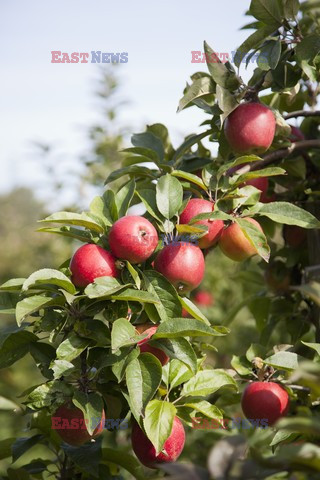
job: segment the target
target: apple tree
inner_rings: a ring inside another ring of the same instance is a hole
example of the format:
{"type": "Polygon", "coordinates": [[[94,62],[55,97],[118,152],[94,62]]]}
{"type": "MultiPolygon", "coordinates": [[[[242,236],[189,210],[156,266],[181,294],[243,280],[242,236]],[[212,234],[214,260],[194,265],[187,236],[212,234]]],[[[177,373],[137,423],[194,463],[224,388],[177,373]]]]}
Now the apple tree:
{"type": "Polygon", "coordinates": [[[13,458],[5,479],[62,479],[157,478],[164,474],[196,478],[286,478],[319,479],[320,437],[319,408],[320,351],[319,220],[319,113],[316,109],[319,90],[320,10],[318,2],[300,3],[296,0],[252,0],[248,14],[255,18],[246,28],[255,30],[237,50],[232,62],[222,63],[207,42],[204,49],[208,72],[195,72],[180,101],[179,111],[191,106],[203,110],[202,133],[188,135],[180,146],[172,146],[167,128],[161,124],[148,125],[144,132],[132,135],[131,146],[122,152],[122,166],[107,176],[105,193],[93,199],[85,213],[59,211],[42,220],[40,230],[80,241],[73,256],[58,267],[38,270],[26,278],[14,278],[1,285],[2,304],[15,316],[16,323],[1,331],[0,368],[6,368],[30,353],[43,379],[22,393],[18,402],[2,397],[0,408],[17,408],[26,419],[27,435],[0,441],[0,458],[13,458]],[[231,298],[215,298],[222,307],[217,315],[201,308],[198,294],[206,271],[207,279],[232,274],[243,290],[242,300],[234,307],[231,298]],[[255,57],[257,65],[248,84],[243,81],[240,70],[255,57]],[[252,322],[231,323],[240,311],[252,322]],[[244,340],[232,349],[239,330],[244,340]],[[194,461],[195,465],[179,463],[178,459],[194,461]],[[298,126],[292,119],[302,119],[298,126]]]}

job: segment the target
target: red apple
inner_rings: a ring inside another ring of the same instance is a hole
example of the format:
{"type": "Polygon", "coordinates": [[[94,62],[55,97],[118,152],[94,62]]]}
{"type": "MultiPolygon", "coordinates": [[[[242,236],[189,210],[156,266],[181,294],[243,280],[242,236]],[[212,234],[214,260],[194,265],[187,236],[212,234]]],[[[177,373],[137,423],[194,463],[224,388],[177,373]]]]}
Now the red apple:
{"type": "Polygon", "coordinates": [[[166,277],[177,289],[181,293],[190,291],[197,287],[201,282],[203,278],[205,269],[205,264],[204,257],[200,248],[190,243],[176,242],[166,246],[160,251],[155,260],[155,269],[166,277]]]}
{"type": "Polygon", "coordinates": [[[276,421],[287,414],[289,407],[289,398],[288,394],[284,388],[278,384],[273,382],[254,382],[247,386],[242,396],[242,409],[247,419],[252,420],[259,420],[266,419],[268,422],[268,426],[272,426],[276,421]]]}
{"type": "Polygon", "coordinates": [[[188,311],[184,308],[182,308],[182,317],[185,318],[190,318],[190,315],[188,311]]]}
{"type": "Polygon", "coordinates": [[[52,417],[52,428],[56,429],[62,440],[70,445],[79,446],[96,437],[102,433],[105,423],[105,413],[103,409],[100,419],[93,419],[90,421],[95,422],[93,426],[97,425],[91,436],[87,430],[84,417],[83,412],[72,404],[66,403],[58,408],[54,415],[52,417]]]}
{"type": "Polygon", "coordinates": [[[227,118],[224,125],[224,132],[227,140],[233,150],[239,153],[255,153],[257,154],[265,152],[271,145],[275,134],[276,124],[275,116],[268,107],[260,103],[252,102],[240,104],[235,110],[233,110],[227,118]]]}
{"type": "Polygon", "coordinates": [[[178,417],[174,417],[172,430],[170,435],[164,444],[163,450],[156,456],[156,451],[153,445],[141,429],[137,423],[134,423],[132,430],[132,437],[131,435],[132,447],[134,452],[142,464],[150,468],[154,468],[157,463],[170,463],[176,461],[182,452],[185,442],[185,432],[182,423],[178,417]]]}
{"type": "Polygon", "coordinates": [[[293,247],[293,248],[297,248],[302,245],[305,241],[307,237],[306,232],[306,230],[301,227],[293,225],[284,225],[283,229],[283,233],[284,239],[287,245],[293,247]]]}
{"type": "Polygon", "coordinates": [[[150,257],[156,248],[158,243],[158,235],[156,230],[152,224],[145,218],[141,216],[125,216],[116,221],[112,227],[109,234],[109,243],[112,253],[118,258],[126,260],[134,264],[141,263],[150,257]]]}
{"type": "MultiPolygon", "coordinates": [[[[233,223],[225,229],[222,233],[219,243],[219,245],[223,253],[230,258],[235,261],[241,261],[246,259],[258,253],[253,244],[248,240],[237,223],[233,223]]],[[[244,219],[253,224],[259,228],[261,232],[263,232],[262,228],[257,221],[249,217],[244,219]]]]}
{"type": "Polygon", "coordinates": [[[212,306],[214,303],[214,298],[212,294],[208,291],[204,290],[199,290],[193,295],[193,299],[196,304],[207,307],[212,306]]]}
{"type": "Polygon", "coordinates": [[[162,365],[166,365],[169,361],[169,357],[165,354],[165,352],[158,348],[150,345],[148,342],[155,333],[156,333],[158,326],[155,325],[148,328],[138,333],[143,333],[147,335],[148,336],[144,339],[139,341],[137,344],[139,346],[141,354],[142,353],[150,353],[157,357],[162,365]]]}
{"type": "MultiPolygon", "coordinates": [[[[180,216],[180,224],[187,224],[196,216],[202,213],[211,213],[214,209],[214,202],[199,198],[190,199],[180,216]]],[[[208,220],[201,220],[197,221],[195,225],[205,225],[208,229],[208,233],[204,236],[200,238],[198,244],[201,249],[206,249],[216,244],[219,238],[224,226],[223,220],[208,220]]]]}
{"type": "Polygon", "coordinates": [[[115,258],[111,253],[99,246],[94,244],[85,244],[78,249],[73,256],[70,263],[70,268],[72,275],[72,282],[78,287],[85,287],[99,277],[105,276],[116,277],[118,276],[118,271],[115,264],[115,258]]]}
{"type": "Polygon", "coordinates": [[[291,134],[289,138],[291,141],[292,142],[296,142],[300,141],[305,140],[305,137],[301,130],[297,127],[290,125],[291,129],[291,134]]]}

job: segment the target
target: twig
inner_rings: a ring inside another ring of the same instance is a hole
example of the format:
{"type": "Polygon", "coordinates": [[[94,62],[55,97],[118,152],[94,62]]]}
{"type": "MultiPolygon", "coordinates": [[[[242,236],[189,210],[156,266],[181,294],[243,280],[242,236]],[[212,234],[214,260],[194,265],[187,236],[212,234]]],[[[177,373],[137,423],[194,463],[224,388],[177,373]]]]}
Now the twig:
{"type": "Polygon", "coordinates": [[[319,110],[315,111],[310,111],[300,110],[298,111],[291,112],[283,117],[285,118],[283,119],[287,120],[292,118],[303,117],[320,116],[320,112],[319,110]]]}

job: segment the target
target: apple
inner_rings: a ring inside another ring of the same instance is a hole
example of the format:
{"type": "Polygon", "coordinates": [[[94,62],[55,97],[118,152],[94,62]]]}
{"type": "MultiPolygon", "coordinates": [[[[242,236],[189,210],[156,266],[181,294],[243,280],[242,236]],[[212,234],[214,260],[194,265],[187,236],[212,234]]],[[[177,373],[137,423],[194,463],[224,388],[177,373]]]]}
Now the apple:
{"type": "Polygon", "coordinates": [[[289,407],[289,398],[288,394],[284,388],[278,384],[273,382],[253,382],[247,386],[243,393],[241,403],[243,412],[248,420],[260,420],[264,419],[268,421],[268,426],[272,426],[276,421],[287,414],[289,407]]]}
{"type": "MultiPolygon", "coordinates": [[[[224,229],[220,237],[219,246],[223,253],[230,258],[235,261],[242,261],[258,253],[254,245],[248,240],[238,224],[234,222],[231,225],[224,229]]],[[[259,223],[255,220],[248,217],[244,219],[258,227],[261,232],[263,231],[259,223]]]]}
{"type": "Polygon", "coordinates": [[[76,251],[73,256],[70,263],[70,268],[72,275],[72,282],[78,287],[84,287],[93,282],[96,278],[104,276],[117,277],[119,272],[116,267],[114,256],[110,252],[95,244],[85,244],[76,251]]]}
{"type": "Polygon", "coordinates": [[[52,428],[55,428],[62,440],[67,443],[74,446],[79,446],[100,435],[104,429],[105,421],[105,413],[102,409],[101,419],[92,419],[97,425],[91,436],[86,427],[84,416],[82,411],[71,403],[65,403],[57,409],[52,418],[52,428]]]}
{"type": "Polygon", "coordinates": [[[199,290],[193,295],[193,299],[196,304],[207,307],[212,306],[214,303],[214,298],[212,294],[208,291],[204,290],[199,290]]]}
{"type": "Polygon", "coordinates": [[[205,269],[205,263],[203,254],[199,247],[187,242],[174,242],[165,246],[158,254],[155,260],[155,269],[167,278],[177,289],[179,293],[183,293],[188,292],[196,288],[201,282],[203,278],[205,269]]]}
{"type": "MultiPolygon", "coordinates": [[[[190,199],[180,216],[180,224],[187,224],[196,216],[202,213],[211,213],[214,209],[214,202],[203,199],[197,198],[193,198],[195,199],[190,199]]],[[[199,239],[199,243],[198,244],[201,249],[206,249],[212,246],[218,242],[219,238],[224,226],[223,220],[208,220],[200,220],[195,223],[195,225],[205,225],[208,229],[208,233],[199,239]]]]}
{"type": "Polygon", "coordinates": [[[306,232],[306,230],[301,227],[293,225],[284,225],[283,230],[283,236],[285,241],[288,246],[295,248],[297,248],[302,245],[305,241],[307,237],[306,232]]]}
{"type": "Polygon", "coordinates": [[[296,142],[300,141],[305,140],[305,137],[301,130],[297,127],[290,125],[291,129],[291,133],[289,137],[289,138],[291,142],[296,142]]]}
{"type": "Polygon", "coordinates": [[[158,235],[156,230],[152,224],[145,218],[141,216],[125,216],[116,221],[111,228],[109,235],[109,242],[110,248],[115,257],[128,261],[134,264],[142,263],[150,257],[156,248],[158,243],[158,235]]]}
{"type": "Polygon", "coordinates": [[[156,332],[158,328],[159,327],[155,325],[146,329],[141,332],[137,329],[139,333],[143,333],[147,335],[148,336],[144,339],[139,341],[137,344],[139,346],[141,354],[142,353],[150,353],[157,357],[162,365],[162,366],[166,365],[169,361],[169,357],[165,354],[165,352],[160,349],[156,347],[152,346],[148,343],[151,338],[156,332]]]}
{"type": "Polygon", "coordinates": [[[224,130],[225,136],[232,149],[236,152],[241,153],[252,153],[259,154],[265,152],[271,146],[275,134],[276,124],[275,116],[269,108],[261,103],[253,102],[241,103],[236,109],[232,111],[226,119],[224,126],[224,130]]]}
{"type": "Polygon", "coordinates": [[[182,308],[182,317],[185,318],[190,318],[191,316],[188,311],[184,308],[182,308]]]}
{"type": "Polygon", "coordinates": [[[291,278],[290,277],[290,272],[282,261],[277,260],[268,265],[265,274],[265,278],[268,285],[274,292],[279,292],[279,293],[287,291],[290,285],[291,278]]]}
{"type": "Polygon", "coordinates": [[[133,425],[131,438],[133,451],[142,464],[150,468],[155,468],[155,465],[159,463],[170,463],[176,461],[182,452],[185,442],[185,431],[181,421],[178,417],[174,417],[172,430],[170,435],[164,444],[163,450],[157,456],[155,448],[149,439],[136,422],[133,425]]]}

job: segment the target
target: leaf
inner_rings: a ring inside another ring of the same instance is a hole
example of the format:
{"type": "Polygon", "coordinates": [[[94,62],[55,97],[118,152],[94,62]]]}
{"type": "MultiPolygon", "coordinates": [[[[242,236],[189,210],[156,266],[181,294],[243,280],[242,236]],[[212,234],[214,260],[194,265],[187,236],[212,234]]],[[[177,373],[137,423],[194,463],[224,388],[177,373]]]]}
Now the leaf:
{"type": "Polygon", "coordinates": [[[266,216],[272,220],[279,223],[290,225],[296,225],[305,228],[311,229],[320,228],[320,222],[310,213],[297,206],[287,202],[274,202],[267,204],[259,204],[257,214],[262,216],[266,216]]]}
{"type": "Polygon", "coordinates": [[[102,448],[102,460],[107,462],[113,464],[117,465],[129,472],[135,479],[140,480],[145,480],[145,476],[142,468],[140,462],[136,458],[122,450],[109,448],[102,448]]]}
{"type": "Polygon", "coordinates": [[[191,173],[179,170],[173,170],[175,171],[171,172],[171,175],[175,177],[182,178],[190,182],[195,184],[201,188],[205,190],[207,190],[206,187],[203,182],[198,176],[191,173]]]}
{"type": "Polygon", "coordinates": [[[200,77],[193,81],[192,85],[188,85],[184,96],[180,99],[178,108],[177,113],[178,113],[188,106],[195,99],[200,98],[203,96],[211,94],[215,92],[214,85],[211,78],[207,77],[200,77]]]}
{"type": "Polygon", "coordinates": [[[172,431],[174,418],[176,413],[176,408],[172,403],[165,401],[155,399],[149,402],[145,410],[145,416],[143,423],[145,431],[149,439],[155,447],[157,456],[163,449],[164,444],[170,435],[172,431]]]}
{"type": "Polygon", "coordinates": [[[132,301],[139,302],[143,304],[144,303],[158,304],[159,302],[158,300],[153,297],[150,293],[143,291],[128,288],[119,293],[110,295],[111,300],[132,301]]]}
{"type": "Polygon", "coordinates": [[[14,438],[8,438],[6,439],[0,440],[0,460],[2,460],[6,458],[11,457],[12,453],[11,450],[12,444],[17,440],[14,438]]]}
{"type": "Polygon", "coordinates": [[[222,420],[223,419],[223,415],[220,409],[206,400],[203,400],[199,401],[188,402],[183,406],[185,407],[189,407],[202,414],[206,417],[212,419],[222,420]]]}
{"type": "Polygon", "coordinates": [[[26,437],[18,438],[14,443],[12,446],[12,461],[13,463],[19,458],[27,451],[34,446],[39,444],[42,439],[43,439],[43,435],[38,434],[31,437],[26,437]]]}
{"type": "Polygon", "coordinates": [[[120,218],[126,215],[131,203],[135,190],[135,183],[134,179],[132,179],[118,191],[115,197],[115,202],[117,209],[119,218],[120,218]]]}
{"type": "Polygon", "coordinates": [[[241,82],[239,78],[235,73],[231,71],[227,68],[226,64],[222,63],[210,46],[204,41],[204,50],[206,54],[207,62],[208,69],[212,77],[216,84],[230,91],[234,91],[240,86],[241,82]]]}
{"type": "Polygon", "coordinates": [[[109,296],[127,287],[127,285],[122,285],[116,278],[110,277],[99,277],[94,280],[94,283],[88,285],[85,289],[84,293],[91,299],[109,296]]]}
{"type": "Polygon", "coordinates": [[[129,272],[132,277],[137,288],[140,289],[141,287],[141,280],[138,272],[132,264],[128,261],[126,261],[126,265],[129,272]]]}
{"type": "Polygon", "coordinates": [[[129,394],[131,410],[137,420],[141,417],[148,402],[152,399],[160,384],[162,375],[162,368],[158,359],[149,353],[143,353],[138,358],[131,361],[126,370],[126,381],[129,394]]]}
{"type": "Polygon", "coordinates": [[[252,16],[264,23],[268,25],[273,25],[276,27],[280,26],[282,22],[282,13],[280,9],[279,2],[274,0],[252,0],[250,5],[250,9],[249,11],[252,16]]]}
{"type": "Polygon", "coordinates": [[[81,226],[93,231],[100,233],[104,233],[104,227],[99,224],[92,219],[89,215],[83,212],[82,214],[67,212],[63,212],[58,212],[38,222],[43,223],[62,223],[68,225],[72,225],[81,226]]]}
{"type": "Polygon", "coordinates": [[[296,290],[300,292],[301,294],[310,298],[319,306],[320,306],[320,283],[314,281],[310,281],[312,282],[304,284],[297,286],[291,287],[292,290],[296,290]]]}
{"type": "Polygon", "coordinates": [[[16,403],[9,399],[2,396],[0,396],[0,410],[4,410],[2,411],[9,410],[20,410],[20,406],[16,403]]]}
{"type": "Polygon", "coordinates": [[[304,37],[301,41],[296,47],[296,55],[299,62],[305,61],[309,63],[313,61],[318,54],[320,50],[320,34],[313,33],[304,37]]]}
{"type": "Polygon", "coordinates": [[[284,3],[284,13],[285,17],[291,19],[295,19],[295,18],[299,11],[300,5],[299,0],[285,0],[284,3]]]}
{"type": "Polygon", "coordinates": [[[145,285],[148,291],[158,302],[155,306],[161,320],[164,321],[168,320],[169,318],[173,318],[181,316],[182,311],[178,295],[175,289],[172,285],[164,276],[157,272],[153,270],[149,270],[144,272],[144,279],[145,285]]]}
{"type": "Polygon", "coordinates": [[[270,256],[270,248],[268,245],[266,237],[262,231],[254,224],[243,218],[236,218],[236,222],[240,227],[245,236],[256,249],[258,254],[268,263],[270,256]]]}
{"type": "Polygon", "coordinates": [[[212,134],[214,130],[210,129],[206,131],[201,133],[202,134],[192,135],[188,136],[186,139],[175,152],[171,160],[170,164],[175,165],[179,162],[176,162],[194,145],[198,143],[204,138],[212,134]]]}
{"type": "Polygon", "coordinates": [[[281,51],[281,40],[271,40],[266,42],[264,46],[261,48],[257,63],[259,68],[262,70],[267,71],[270,69],[275,69],[280,59],[281,51]]]}
{"type": "Polygon", "coordinates": [[[183,363],[195,374],[197,370],[197,358],[195,353],[190,343],[184,338],[179,338],[177,339],[157,339],[159,340],[149,342],[151,346],[156,346],[154,347],[160,348],[171,358],[180,360],[183,363]]]}
{"type": "Polygon", "coordinates": [[[140,199],[143,203],[146,209],[150,215],[160,222],[162,222],[161,215],[158,209],[156,199],[156,194],[155,189],[150,188],[142,189],[136,190],[136,194],[140,199]]]}
{"type": "Polygon", "coordinates": [[[117,351],[119,348],[137,343],[137,337],[139,337],[135,328],[128,320],[124,318],[120,318],[113,323],[111,335],[111,343],[113,352],[117,351]]]}
{"type": "Polygon", "coordinates": [[[102,436],[93,442],[87,443],[84,445],[76,447],[69,445],[65,443],[62,443],[61,447],[69,459],[83,472],[85,472],[94,478],[99,478],[99,465],[101,461],[102,455],[101,446],[102,436]]]}
{"type": "Polygon", "coordinates": [[[94,239],[94,238],[91,232],[84,230],[79,229],[81,228],[76,228],[64,225],[60,227],[43,227],[36,230],[38,232],[49,233],[56,234],[68,237],[73,238],[82,242],[87,243],[92,243],[94,239]]]}
{"type": "Polygon", "coordinates": [[[27,290],[38,285],[49,284],[55,285],[60,287],[72,294],[75,294],[76,290],[75,286],[73,284],[69,278],[61,272],[57,270],[45,268],[37,271],[30,275],[25,281],[23,285],[22,290],[27,290]]]}
{"type": "Polygon", "coordinates": [[[113,222],[118,218],[116,209],[115,204],[114,193],[110,190],[106,190],[102,196],[98,196],[93,199],[90,205],[90,213],[99,219],[106,228],[112,226],[113,222]]]}
{"type": "Polygon", "coordinates": [[[221,123],[225,122],[224,121],[227,117],[239,104],[236,99],[235,96],[226,89],[218,85],[216,89],[216,94],[217,100],[219,107],[223,113],[220,115],[221,123]]]}
{"type": "Polygon", "coordinates": [[[74,372],[75,368],[75,366],[71,363],[65,360],[54,360],[50,366],[50,367],[53,371],[54,377],[54,379],[59,379],[63,376],[67,376],[74,372]]]}
{"type": "Polygon", "coordinates": [[[191,300],[186,297],[179,297],[179,299],[184,309],[194,317],[194,318],[203,322],[207,325],[210,326],[210,322],[209,321],[200,310],[191,300]]]}
{"type": "Polygon", "coordinates": [[[160,138],[150,132],[143,132],[145,133],[135,134],[131,137],[132,144],[136,147],[144,147],[154,151],[156,153],[158,161],[161,163],[164,158],[164,151],[163,144],[160,138]]]}
{"type": "Polygon", "coordinates": [[[161,323],[153,337],[154,340],[161,338],[176,338],[188,336],[219,336],[228,333],[228,329],[221,327],[223,329],[221,330],[217,327],[210,327],[205,324],[201,321],[195,319],[183,318],[178,318],[174,319],[171,319],[165,322],[161,323]]]}
{"type": "Polygon", "coordinates": [[[230,386],[237,390],[238,388],[236,383],[234,379],[228,374],[224,371],[219,369],[211,370],[208,369],[200,371],[186,383],[183,386],[182,390],[181,395],[186,396],[207,396],[213,394],[221,388],[225,386],[230,386]]]}
{"type": "Polygon", "coordinates": [[[56,351],[57,359],[61,360],[65,360],[70,362],[79,356],[87,347],[89,343],[88,339],[81,338],[72,331],[67,338],[59,345],[56,351]]]}
{"type": "MultiPolygon", "coordinates": [[[[112,366],[112,372],[116,377],[119,383],[123,380],[128,366],[132,361],[138,358],[139,354],[139,349],[132,349],[132,347],[123,347],[113,355],[110,355],[104,359],[104,365],[107,366],[109,362],[112,366]],[[116,358],[118,355],[118,359],[116,358]]],[[[98,364],[99,367],[102,366],[98,364]]]]}
{"type": "Polygon", "coordinates": [[[166,174],[159,179],[156,188],[156,195],[157,207],[160,212],[165,218],[170,219],[177,214],[181,206],[183,199],[183,189],[180,182],[176,178],[169,174],[166,174]]]}
{"type": "Polygon", "coordinates": [[[269,357],[264,360],[264,363],[271,366],[280,369],[289,370],[294,370],[298,368],[299,367],[298,360],[298,356],[296,353],[285,351],[280,351],[269,357]]]}
{"type": "Polygon", "coordinates": [[[320,355],[320,343],[312,343],[306,342],[301,340],[301,343],[316,351],[318,355],[319,357],[320,355]]]}
{"type": "Polygon", "coordinates": [[[62,297],[51,298],[40,295],[33,295],[33,296],[25,298],[16,304],[16,320],[18,325],[20,326],[22,322],[27,316],[32,314],[38,311],[43,308],[53,305],[61,305],[64,301],[62,297]]]}
{"type": "Polygon", "coordinates": [[[268,177],[282,175],[283,175],[287,172],[283,169],[278,167],[269,167],[271,168],[267,168],[260,170],[247,172],[238,176],[233,177],[235,180],[231,183],[236,184],[242,184],[242,183],[255,178],[268,177]]]}
{"type": "Polygon", "coordinates": [[[27,279],[23,278],[14,278],[16,279],[11,279],[1,285],[0,288],[1,291],[20,291],[24,282],[27,279]]]}
{"type": "Polygon", "coordinates": [[[133,176],[136,178],[140,177],[145,178],[155,179],[156,177],[155,173],[147,167],[133,165],[131,166],[125,167],[114,171],[110,173],[105,182],[105,184],[111,183],[112,182],[120,178],[122,178],[126,175],[133,176]]]}
{"type": "Polygon", "coordinates": [[[244,59],[249,53],[253,49],[257,49],[264,41],[269,35],[276,31],[276,27],[272,24],[270,25],[265,25],[259,28],[246,39],[237,50],[235,54],[234,61],[235,64],[238,68],[244,59]]]}
{"type": "Polygon", "coordinates": [[[30,344],[38,340],[37,336],[30,332],[21,330],[9,334],[5,334],[1,335],[0,340],[0,368],[5,368],[10,366],[23,357],[24,357],[29,350],[30,344]]]}
{"type": "Polygon", "coordinates": [[[75,391],[74,395],[72,400],[74,405],[82,411],[84,416],[85,421],[87,430],[90,435],[92,435],[94,431],[101,422],[102,419],[103,403],[102,397],[97,393],[86,393],[79,391],[75,391]]]}

